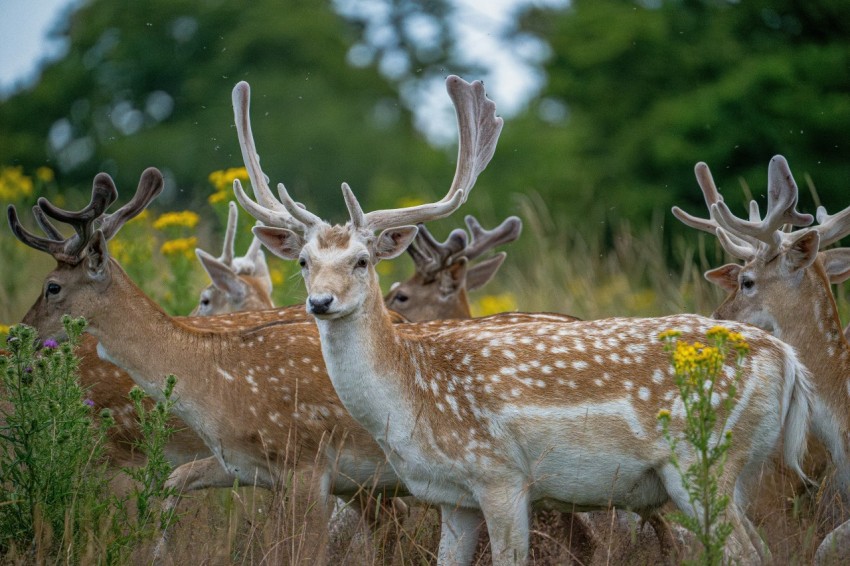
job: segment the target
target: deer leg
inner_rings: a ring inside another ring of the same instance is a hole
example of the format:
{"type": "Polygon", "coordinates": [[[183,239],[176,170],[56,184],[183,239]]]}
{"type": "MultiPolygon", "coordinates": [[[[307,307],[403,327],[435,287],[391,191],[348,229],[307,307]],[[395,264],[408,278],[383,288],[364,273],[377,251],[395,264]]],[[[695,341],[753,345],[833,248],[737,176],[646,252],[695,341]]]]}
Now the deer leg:
{"type": "Polygon", "coordinates": [[[462,566],[471,563],[476,549],[479,531],[484,519],[479,510],[447,505],[441,505],[441,532],[438,556],[438,564],[443,566],[452,565],[462,566]]]}
{"type": "Polygon", "coordinates": [[[521,481],[516,483],[499,486],[489,486],[479,497],[479,502],[486,521],[490,540],[492,557],[494,566],[525,564],[528,560],[530,527],[530,502],[527,488],[521,481]]]}
{"type": "MultiPolygon", "coordinates": [[[[175,494],[165,499],[162,504],[162,515],[174,513],[182,497],[186,493],[200,489],[220,487],[224,488],[232,486],[236,478],[226,470],[215,457],[208,457],[203,459],[183,464],[174,469],[165,484],[166,489],[173,489],[175,494]]],[[[154,561],[158,563],[163,560],[168,542],[168,531],[164,530],[154,550],[154,561]]]]}

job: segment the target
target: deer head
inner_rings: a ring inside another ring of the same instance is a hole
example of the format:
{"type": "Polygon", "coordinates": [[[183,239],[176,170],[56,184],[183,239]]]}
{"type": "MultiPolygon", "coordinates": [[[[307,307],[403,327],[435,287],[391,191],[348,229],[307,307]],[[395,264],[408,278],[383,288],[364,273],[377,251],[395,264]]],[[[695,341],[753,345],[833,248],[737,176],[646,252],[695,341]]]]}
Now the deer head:
{"type": "Polygon", "coordinates": [[[441,243],[434,238],[424,225],[419,225],[416,239],[407,250],[414,262],[415,274],[405,282],[395,284],[385,298],[387,306],[412,321],[419,321],[449,318],[471,318],[466,292],[485,286],[502,264],[507,254],[502,252],[475,264],[469,264],[496,246],[511,242],[520,236],[522,225],[518,217],[510,217],[493,230],[484,230],[474,217],[468,215],[465,220],[471,235],[471,240],[467,240],[467,234],[459,229],[452,231],[445,242],[441,243]]]}
{"type": "Polygon", "coordinates": [[[349,186],[343,182],[342,189],[351,220],[345,226],[332,226],[299,205],[291,198],[282,183],[278,185],[280,202],[271,192],[261,169],[251,133],[249,117],[249,86],[243,82],[234,87],[233,99],[236,122],[244,160],[249,173],[257,203],[247,196],[238,180],[234,181],[234,190],[238,200],[251,214],[269,226],[256,227],[253,232],[274,253],[285,259],[298,259],[308,289],[307,310],[318,317],[325,319],[342,318],[356,311],[368,301],[379,300],[377,277],[374,267],[379,261],[396,257],[410,245],[417,233],[416,223],[442,218],[450,214],[464,202],[475,181],[492,157],[504,121],[495,116],[495,105],[487,99],[480,81],[470,84],[452,75],[447,80],[447,89],[455,105],[460,136],[457,170],[449,191],[440,201],[403,209],[383,210],[364,213],[349,186]]]}
{"type": "Polygon", "coordinates": [[[271,297],[272,283],[260,241],[255,236],[245,256],[239,257],[235,256],[234,244],[238,218],[238,210],[235,202],[231,201],[229,205],[228,218],[222,253],[218,258],[200,249],[196,249],[196,255],[213,283],[201,291],[198,306],[192,311],[191,316],[205,316],[250,310],[260,310],[274,307],[271,297]]]}
{"type": "Polygon", "coordinates": [[[42,337],[64,338],[61,320],[62,314],[69,313],[91,320],[96,319],[104,304],[102,297],[105,291],[113,282],[113,271],[122,269],[110,258],[106,244],[126,222],[144,210],[163,188],[163,177],[156,168],[148,168],[141,176],[136,193],[129,202],[112,214],[105,214],[106,209],[117,199],[117,191],[111,177],[105,173],[98,174],[94,180],[90,203],[78,212],[67,211],[57,207],[42,197],[33,209],[36,221],[49,237],[45,238],[32,234],[21,225],[14,204],[8,207],[8,218],[12,231],[24,243],[36,249],[50,254],[57,260],[57,266],[45,279],[41,295],[27,313],[22,322],[39,328],[42,337]],[[48,218],[71,224],[76,234],[65,239],[48,218]]]}
{"type": "Polygon", "coordinates": [[[816,309],[815,319],[836,311],[828,283],[844,281],[850,273],[847,251],[840,249],[818,252],[850,232],[850,209],[830,217],[822,206],[817,212],[818,226],[808,227],[813,221],[812,215],[797,213],[798,188],[786,160],[780,155],[771,160],[768,173],[768,206],[765,219],[761,219],[758,206],[753,200],[750,204],[749,219],[745,220],[735,216],[720,198],[705,164],[701,163],[696,166],[697,177],[710,210],[710,219],[697,219],[674,207],[674,214],[689,226],[716,234],[723,248],[731,255],[744,261],[744,265],[728,264],[706,272],[705,277],[730,293],[713,315],[718,318],[749,322],[787,340],[792,329],[799,327],[800,309],[816,309]],[[795,308],[789,308],[789,298],[807,298],[795,302],[795,308]],[[795,231],[786,231],[786,225],[802,228],[795,231]]]}

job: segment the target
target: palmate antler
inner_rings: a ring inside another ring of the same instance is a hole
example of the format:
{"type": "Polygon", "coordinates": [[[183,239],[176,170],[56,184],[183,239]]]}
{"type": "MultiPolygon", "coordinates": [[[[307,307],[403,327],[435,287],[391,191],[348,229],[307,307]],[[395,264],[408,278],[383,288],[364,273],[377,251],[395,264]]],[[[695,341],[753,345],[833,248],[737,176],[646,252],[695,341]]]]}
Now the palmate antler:
{"type": "Polygon", "coordinates": [[[100,229],[106,240],[111,239],[125,223],[143,211],[161,191],[164,183],[161,173],[156,168],[148,168],[142,174],[134,197],[114,213],[106,215],[105,211],[117,198],[118,194],[112,179],[107,173],[99,173],[94,179],[91,198],[89,204],[79,211],[68,211],[54,205],[42,196],[33,210],[36,221],[48,237],[44,238],[34,235],[21,226],[14,204],[8,206],[8,217],[11,229],[18,239],[35,249],[49,253],[58,261],[75,265],[82,260],[84,250],[95,231],[100,229]],[[76,233],[72,236],[65,239],[48,218],[71,225],[76,233]]]}
{"type": "Polygon", "coordinates": [[[798,199],[798,189],[784,156],[779,155],[772,157],[768,173],[768,204],[765,219],[761,218],[758,205],[754,200],[750,202],[748,220],[736,217],[725,203],[717,190],[707,165],[701,162],[695,167],[695,173],[711,216],[707,219],[695,217],[674,206],[673,215],[688,226],[717,235],[725,250],[737,259],[748,260],[758,256],[767,257],[775,254],[785,240],[787,235],[783,230],[784,225],[803,227],[812,224],[813,216],[796,211],[798,199]]]}
{"type": "MultiPolygon", "coordinates": [[[[364,213],[349,186],[343,182],[342,189],[353,227],[373,231],[430,221],[448,216],[465,201],[469,191],[494,154],[497,141],[504,121],[495,115],[495,104],[487,99],[481,82],[468,83],[455,76],[448,76],[446,83],[447,90],[455,105],[460,139],[459,143],[457,169],[451,186],[447,194],[437,202],[405,208],[381,210],[364,213]]],[[[262,172],[251,132],[248,114],[250,90],[247,83],[241,81],[233,90],[234,111],[240,143],[257,202],[253,202],[244,191],[239,181],[234,181],[234,189],[237,199],[248,212],[268,225],[292,230],[304,234],[311,228],[324,223],[320,218],[299,205],[288,194],[283,184],[278,184],[279,200],[275,199],[262,172]]]]}

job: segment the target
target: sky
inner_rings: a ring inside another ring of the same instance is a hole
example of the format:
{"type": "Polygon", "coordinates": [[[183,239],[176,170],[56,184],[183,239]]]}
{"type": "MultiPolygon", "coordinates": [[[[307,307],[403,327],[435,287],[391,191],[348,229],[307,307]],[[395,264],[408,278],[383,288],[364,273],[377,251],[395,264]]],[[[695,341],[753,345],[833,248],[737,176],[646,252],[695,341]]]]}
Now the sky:
{"type": "MultiPolygon", "coordinates": [[[[511,25],[517,6],[530,4],[563,5],[569,0],[454,0],[459,17],[455,21],[461,52],[470,62],[480,64],[488,71],[484,77],[470,77],[484,79],[488,95],[498,102],[499,114],[510,117],[520,111],[527,99],[543,86],[544,77],[533,64],[546,57],[546,46],[531,40],[507,46],[498,40],[500,32],[511,25]]],[[[38,77],[38,70],[43,62],[61,56],[65,47],[61,41],[48,40],[49,31],[60,23],[63,15],[75,5],[84,0],[1,0],[0,5],[0,98],[19,87],[34,84],[38,77]]],[[[425,102],[421,107],[417,101],[417,125],[433,142],[443,143],[454,139],[455,131],[453,120],[435,121],[433,116],[446,115],[449,108],[440,84],[435,83],[427,92],[418,94],[417,99],[425,102]]]]}

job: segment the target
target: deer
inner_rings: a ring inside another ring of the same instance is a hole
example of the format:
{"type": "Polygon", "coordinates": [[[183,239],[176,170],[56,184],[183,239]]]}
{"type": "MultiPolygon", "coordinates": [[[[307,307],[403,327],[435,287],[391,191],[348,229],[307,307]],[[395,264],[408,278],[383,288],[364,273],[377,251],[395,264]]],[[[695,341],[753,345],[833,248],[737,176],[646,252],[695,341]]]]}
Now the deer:
{"type": "MultiPolygon", "coordinates": [[[[273,254],[299,263],[307,291],[306,310],[315,317],[328,374],[342,404],[384,451],[391,466],[414,496],[441,508],[441,535],[437,561],[442,564],[469,564],[484,515],[495,565],[524,563],[528,556],[529,515],[532,502],[571,510],[621,507],[651,514],[670,499],[684,512],[693,513],[656,418],[659,409],[671,406],[676,395],[670,364],[657,335],[666,329],[679,328],[683,339],[695,340],[716,323],[711,319],[688,314],[650,319],[618,318],[583,322],[554,320],[548,315],[529,313],[512,324],[494,324],[489,318],[446,322],[439,330],[419,324],[393,325],[381,296],[375,264],[401,255],[417,233],[416,223],[444,218],[459,208],[495,151],[495,143],[503,123],[480,83],[449,76],[445,82],[462,121],[458,101],[473,94],[478,117],[461,130],[456,175],[443,199],[412,207],[364,212],[347,182],[341,185],[350,220],[334,226],[295,202],[281,182],[276,197],[265,183],[252,183],[254,201],[236,180],[233,187],[238,202],[263,225],[252,230],[273,254]]],[[[782,440],[787,462],[800,474],[799,460],[805,449],[811,395],[808,373],[791,347],[763,331],[733,321],[729,328],[744,335],[752,350],[740,373],[740,400],[716,435],[729,431],[741,441],[733,444],[718,489],[731,497],[728,517],[734,528],[725,551],[742,560],[759,560],[761,553],[749,538],[752,528],[743,511],[747,497],[738,480],[759,467],[782,440]]],[[[250,86],[240,81],[233,91],[235,117],[246,166],[260,159],[245,147],[250,86]]],[[[675,435],[682,431],[682,411],[674,412],[670,426],[675,435]]],[[[685,467],[693,455],[678,453],[685,467]]],[[[720,395],[727,391],[728,378],[720,387],[720,395]]]]}
{"type": "Polygon", "coordinates": [[[466,215],[465,222],[471,238],[461,229],[453,230],[444,243],[439,243],[423,224],[419,224],[416,237],[407,250],[414,262],[415,272],[406,282],[393,284],[389,292],[384,298],[386,306],[412,322],[449,318],[472,318],[467,293],[482,287],[490,281],[506,258],[506,252],[501,252],[475,264],[469,265],[492,248],[515,240],[519,237],[522,227],[521,220],[515,216],[509,217],[493,230],[485,230],[474,216],[466,215]]]}
{"type": "MultiPolygon", "coordinates": [[[[125,222],[143,210],[162,189],[163,177],[154,167],[143,172],[135,196],[117,211],[107,215],[106,210],[117,198],[117,188],[106,173],[95,176],[90,203],[79,212],[64,211],[43,198],[38,200],[36,219],[48,237],[38,237],[23,227],[13,206],[8,207],[8,219],[14,235],[24,243],[55,258],[58,266],[45,278],[42,292],[22,322],[36,327],[43,338],[62,338],[60,315],[84,316],[88,322],[87,332],[98,341],[97,355],[125,370],[146,393],[159,400],[166,374],[177,374],[175,413],[204,443],[213,456],[176,467],[168,485],[188,489],[232,486],[235,477],[243,484],[274,488],[289,469],[308,466],[316,468],[313,491],[320,503],[310,508],[323,515],[331,494],[352,499],[365,491],[406,492],[379,447],[342,407],[327,377],[315,323],[285,320],[278,309],[275,321],[247,327],[243,321],[261,316],[257,313],[242,313],[185,319],[171,317],[139,290],[108,252],[108,243],[125,222]],[[65,239],[46,217],[72,225],[75,234],[65,239]]],[[[525,315],[513,313],[489,318],[493,324],[513,324],[525,315]]],[[[461,113],[469,111],[470,101],[466,101],[461,113]]],[[[400,323],[400,315],[390,317],[400,323]]]]}
{"type": "MultiPolygon", "coordinates": [[[[814,217],[796,212],[798,188],[785,157],[777,155],[771,159],[768,170],[768,205],[763,221],[756,201],[751,201],[748,220],[733,215],[718,191],[707,165],[701,162],[696,165],[695,173],[709,211],[709,219],[695,217],[676,207],[672,208],[675,217],[690,227],[716,235],[724,251],[744,264],[730,263],[706,272],[705,278],[729,293],[712,315],[716,318],[747,322],[769,332],[796,348],[811,373],[816,395],[812,415],[812,433],[828,451],[836,468],[835,483],[845,507],[850,496],[850,463],[847,444],[850,432],[850,392],[847,388],[847,379],[850,374],[850,345],[842,330],[834,297],[830,285],[844,282],[850,275],[850,248],[826,248],[850,233],[850,207],[830,216],[823,206],[816,210],[817,225],[811,227],[814,217]],[[799,229],[789,232],[784,231],[786,224],[799,229]]],[[[823,475],[825,461],[816,459],[816,475],[823,475]]]]}
{"type": "Polygon", "coordinates": [[[210,278],[211,284],[201,291],[198,305],[189,316],[204,316],[234,312],[263,310],[275,307],[270,296],[273,285],[259,239],[254,238],[245,256],[235,256],[235,238],[238,216],[238,210],[235,202],[231,200],[228,204],[228,218],[225,233],[222,254],[217,258],[199,248],[194,251],[202,266],[210,278]]]}

